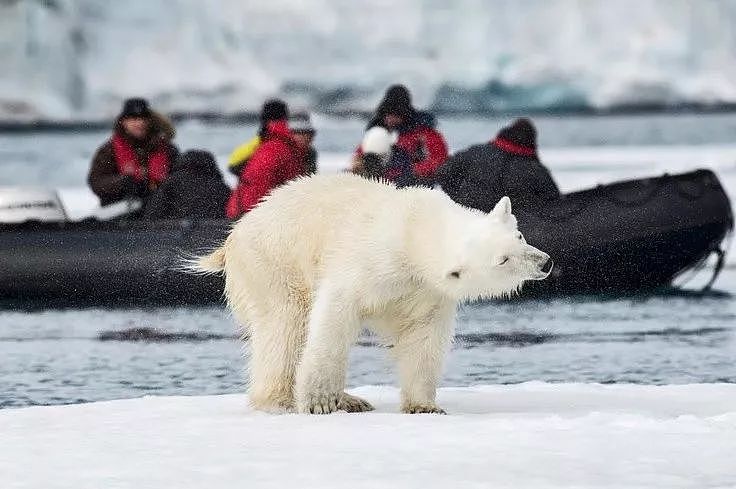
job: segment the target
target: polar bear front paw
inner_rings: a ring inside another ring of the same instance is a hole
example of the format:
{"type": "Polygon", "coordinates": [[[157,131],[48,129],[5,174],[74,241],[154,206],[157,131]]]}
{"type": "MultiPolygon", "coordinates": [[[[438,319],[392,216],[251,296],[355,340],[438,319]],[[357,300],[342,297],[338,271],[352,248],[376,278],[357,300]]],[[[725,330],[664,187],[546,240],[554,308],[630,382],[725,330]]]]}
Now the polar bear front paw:
{"type": "Polygon", "coordinates": [[[366,401],[355,396],[343,392],[341,393],[323,393],[307,395],[298,403],[298,410],[300,413],[317,414],[329,414],[338,410],[342,410],[350,413],[371,411],[374,409],[372,405],[366,401]]]}
{"type": "Polygon", "coordinates": [[[298,410],[300,413],[311,414],[329,414],[338,410],[338,406],[342,393],[316,393],[306,395],[298,402],[298,410]]]}
{"type": "Polygon", "coordinates": [[[360,398],[343,392],[340,397],[338,404],[338,409],[343,410],[350,413],[359,412],[365,412],[374,410],[374,408],[371,404],[364,400],[360,398]]]}
{"type": "Polygon", "coordinates": [[[424,413],[441,414],[447,414],[444,410],[440,408],[436,405],[432,403],[433,404],[407,404],[402,406],[401,411],[406,414],[420,414],[424,413]]]}

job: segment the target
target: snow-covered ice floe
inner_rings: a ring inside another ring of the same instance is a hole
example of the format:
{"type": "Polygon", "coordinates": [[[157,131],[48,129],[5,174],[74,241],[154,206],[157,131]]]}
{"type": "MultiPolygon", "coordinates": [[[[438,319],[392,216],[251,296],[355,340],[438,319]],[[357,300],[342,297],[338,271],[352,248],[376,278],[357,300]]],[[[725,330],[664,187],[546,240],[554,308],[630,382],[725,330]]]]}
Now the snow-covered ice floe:
{"type": "Polygon", "coordinates": [[[301,487],[337,488],[574,487],[658,487],[675,488],[736,487],[736,384],[713,384],[650,386],[632,385],[550,384],[535,382],[525,384],[442,389],[438,399],[449,415],[398,415],[398,391],[391,387],[363,387],[350,391],[371,401],[377,408],[375,412],[360,414],[339,413],[327,416],[271,415],[249,410],[245,395],[194,397],[153,397],[65,406],[20,408],[0,411],[0,488],[208,488],[301,487]]]}

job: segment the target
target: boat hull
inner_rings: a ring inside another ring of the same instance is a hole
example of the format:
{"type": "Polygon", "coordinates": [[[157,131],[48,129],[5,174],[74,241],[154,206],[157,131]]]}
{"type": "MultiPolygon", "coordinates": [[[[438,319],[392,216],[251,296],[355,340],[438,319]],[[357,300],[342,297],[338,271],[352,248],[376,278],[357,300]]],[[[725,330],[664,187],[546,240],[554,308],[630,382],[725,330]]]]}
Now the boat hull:
{"type": "Polygon", "coordinates": [[[558,202],[541,209],[518,213],[519,225],[529,243],[541,248],[555,259],[555,269],[547,280],[526,284],[525,294],[550,295],[567,294],[639,292],[669,285],[676,276],[700,263],[711,254],[718,252],[722,243],[733,227],[733,217],[729,199],[714,173],[705,170],[681,174],[620,182],[566,195],[558,202]]]}

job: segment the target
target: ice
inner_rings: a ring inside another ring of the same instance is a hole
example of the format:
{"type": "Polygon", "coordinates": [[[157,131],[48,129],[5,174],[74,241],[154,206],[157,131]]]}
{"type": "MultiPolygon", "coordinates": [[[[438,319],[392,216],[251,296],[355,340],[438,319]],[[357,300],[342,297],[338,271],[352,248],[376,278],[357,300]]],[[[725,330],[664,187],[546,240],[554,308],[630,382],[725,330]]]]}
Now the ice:
{"type": "Polygon", "coordinates": [[[99,0],[56,0],[52,2],[13,1],[0,4],[0,118],[99,118],[113,116],[123,96],[147,95],[163,110],[207,110],[227,112],[256,109],[267,94],[284,93],[292,104],[330,108],[371,109],[388,83],[399,81],[410,84],[420,106],[476,110],[579,106],[606,107],[621,104],[659,104],[736,102],[736,37],[732,28],[736,18],[736,3],[725,1],[618,0],[566,0],[496,1],[466,0],[448,3],[431,0],[413,0],[398,3],[380,0],[368,4],[327,0],[311,2],[222,0],[215,7],[193,0],[153,0],[146,2],[106,2],[99,0]]]}
{"type": "Polygon", "coordinates": [[[20,408],[0,411],[0,484],[4,489],[104,487],[108,488],[297,487],[343,488],[556,487],[615,487],[678,488],[733,487],[736,483],[736,385],[720,384],[657,386],[578,384],[550,384],[535,382],[525,384],[441,389],[439,399],[450,415],[398,415],[398,391],[392,387],[363,387],[351,391],[375,404],[377,411],[363,414],[340,413],[327,416],[271,415],[249,410],[245,395],[194,397],[154,397],[66,406],[20,408]]]}

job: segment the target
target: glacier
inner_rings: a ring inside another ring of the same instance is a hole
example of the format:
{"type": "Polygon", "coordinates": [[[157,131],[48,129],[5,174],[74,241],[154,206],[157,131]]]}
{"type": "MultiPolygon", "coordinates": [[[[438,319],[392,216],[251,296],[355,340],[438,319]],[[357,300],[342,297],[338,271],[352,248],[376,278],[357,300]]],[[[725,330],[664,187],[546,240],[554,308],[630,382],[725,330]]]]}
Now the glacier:
{"type": "Polygon", "coordinates": [[[133,0],[129,2],[105,2],[101,0],[0,0],[0,120],[73,120],[106,118],[115,114],[122,99],[134,95],[148,96],[161,110],[228,113],[256,110],[265,97],[278,94],[300,108],[325,111],[370,110],[388,84],[403,81],[414,91],[417,104],[440,111],[493,111],[574,107],[607,108],[620,106],[736,103],[736,4],[727,0],[495,0],[461,0],[450,3],[434,0],[347,2],[336,0],[271,0],[267,2],[222,0],[215,3],[192,0],[133,0]]]}

